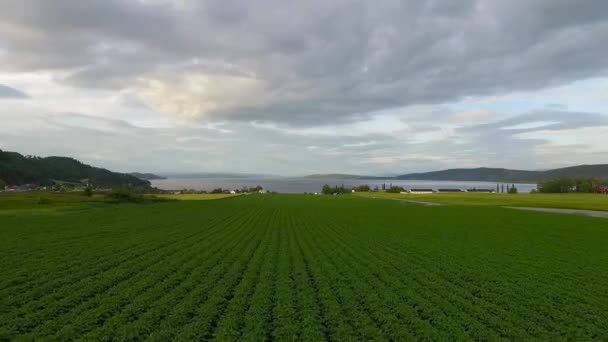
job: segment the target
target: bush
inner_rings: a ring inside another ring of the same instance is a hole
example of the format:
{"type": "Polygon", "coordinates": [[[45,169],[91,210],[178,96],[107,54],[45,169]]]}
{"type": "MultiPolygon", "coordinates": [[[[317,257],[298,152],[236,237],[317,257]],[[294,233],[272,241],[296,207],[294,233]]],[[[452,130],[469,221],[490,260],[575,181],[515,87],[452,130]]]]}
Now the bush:
{"type": "Polygon", "coordinates": [[[38,197],[37,201],[37,205],[47,205],[51,203],[51,200],[49,198],[43,197],[38,197]]]}
{"type": "Polygon", "coordinates": [[[514,184],[508,189],[508,193],[511,194],[516,194],[518,193],[518,189],[516,188],[514,184]]]}
{"type": "Polygon", "coordinates": [[[129,189],[125,188],[116,188],[109,192],[106,196],[107,200],[111,202],[140,202],[144,200],[143,194],[136,194],[132,193],[129,189]]]}
{"type": "Polygon", "coordinates": [[[387,193],[397,193],[404,192],[405,190],[403,187],[399,186],[392,186],[387,189],[386,190],[387,193]]]}
{"type": "Polygon", "coordinates": [[[93,193],[93,190],[89,187],[88,187],[84,189],[83,195],[87,197],[92,197],[93,193]]]}

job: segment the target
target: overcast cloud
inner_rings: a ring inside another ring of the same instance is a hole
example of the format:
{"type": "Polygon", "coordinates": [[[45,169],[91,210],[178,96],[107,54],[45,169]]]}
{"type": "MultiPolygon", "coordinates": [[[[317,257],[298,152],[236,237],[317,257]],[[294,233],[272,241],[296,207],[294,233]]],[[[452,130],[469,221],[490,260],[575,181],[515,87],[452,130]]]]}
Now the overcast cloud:
{"type": "Polygon", "coordinates": [[[0,84],[0,98],[14,98],[21,99],[29,97],[23,92],[17,89],[16,89],[0,84]]]}
{"type": "Polygon", "coordinates": [[[603,42],[608,35],[608,2],[601,0],[462,1],[442,0],[412,1],[317,0],[289,3],[276,0],[244,1],[122,0],[0,0],[0,120],[0,148],[31,154],[70,155],[92,163],[124,171],[221,171],[293,174],[320,172],[397,173],[450,167],[487,166],[543,168],[581,163],[608,163],[608,150],[601,141],[608,131],[608,50],[603,42]]]}

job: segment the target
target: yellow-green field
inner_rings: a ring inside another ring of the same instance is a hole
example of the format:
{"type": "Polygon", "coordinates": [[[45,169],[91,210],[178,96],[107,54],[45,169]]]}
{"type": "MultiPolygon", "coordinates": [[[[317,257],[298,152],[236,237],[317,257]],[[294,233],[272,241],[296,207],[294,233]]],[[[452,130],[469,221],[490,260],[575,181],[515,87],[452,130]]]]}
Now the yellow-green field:
{"type": "Polygon", "coordinates": [[[160,195],[154,195],[159,198],[179,200],[213,200],[237,196],[241,194],[162,194],[160,195]]]}
{"type": "Polygon", "coordinates": [[[382,193],[368,192],[370,193],[357,193],[354,195],[365,197],[389,199],[398,199],[420,201],[456,205],[495,206],[504,206],[527,207],[579,209],[608,211],[608,196],[596,194],[499,194],[477,193],[446,193],[424,194],[404,194],[382,193]]]}

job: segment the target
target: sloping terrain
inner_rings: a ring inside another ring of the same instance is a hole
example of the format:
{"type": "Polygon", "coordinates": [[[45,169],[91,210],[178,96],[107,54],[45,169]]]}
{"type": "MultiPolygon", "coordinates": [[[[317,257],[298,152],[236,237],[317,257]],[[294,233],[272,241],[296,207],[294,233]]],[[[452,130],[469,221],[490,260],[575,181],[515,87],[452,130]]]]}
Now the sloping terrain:
{"type": "Polygon", "coordinates": [[[0,179],[10,185],[34,184],[41,185],[50,185],[57,181],[80,183],[85,181],[93,186],[109,188],[114,187],[132,187],[149,188],[151,183],[146,180],[143,180],[131,175],[112,172],[102,168],[93,167],[82,163],[74,159],[65,157],[44,157],[24,156],[15,152],[9,152],[0,150],[0,179]]]}

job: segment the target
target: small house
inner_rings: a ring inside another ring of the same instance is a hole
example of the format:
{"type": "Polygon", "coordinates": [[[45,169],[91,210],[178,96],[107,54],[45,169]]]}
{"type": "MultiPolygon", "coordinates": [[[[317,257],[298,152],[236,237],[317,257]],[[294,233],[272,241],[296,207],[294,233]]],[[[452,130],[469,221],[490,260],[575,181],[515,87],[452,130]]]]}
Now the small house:
{"type": "Polygon", "coordinates": [[[406,191],[410,194],[433,194],[434,192],[434,190],[432,189],[410,189],[406,191]]]}

